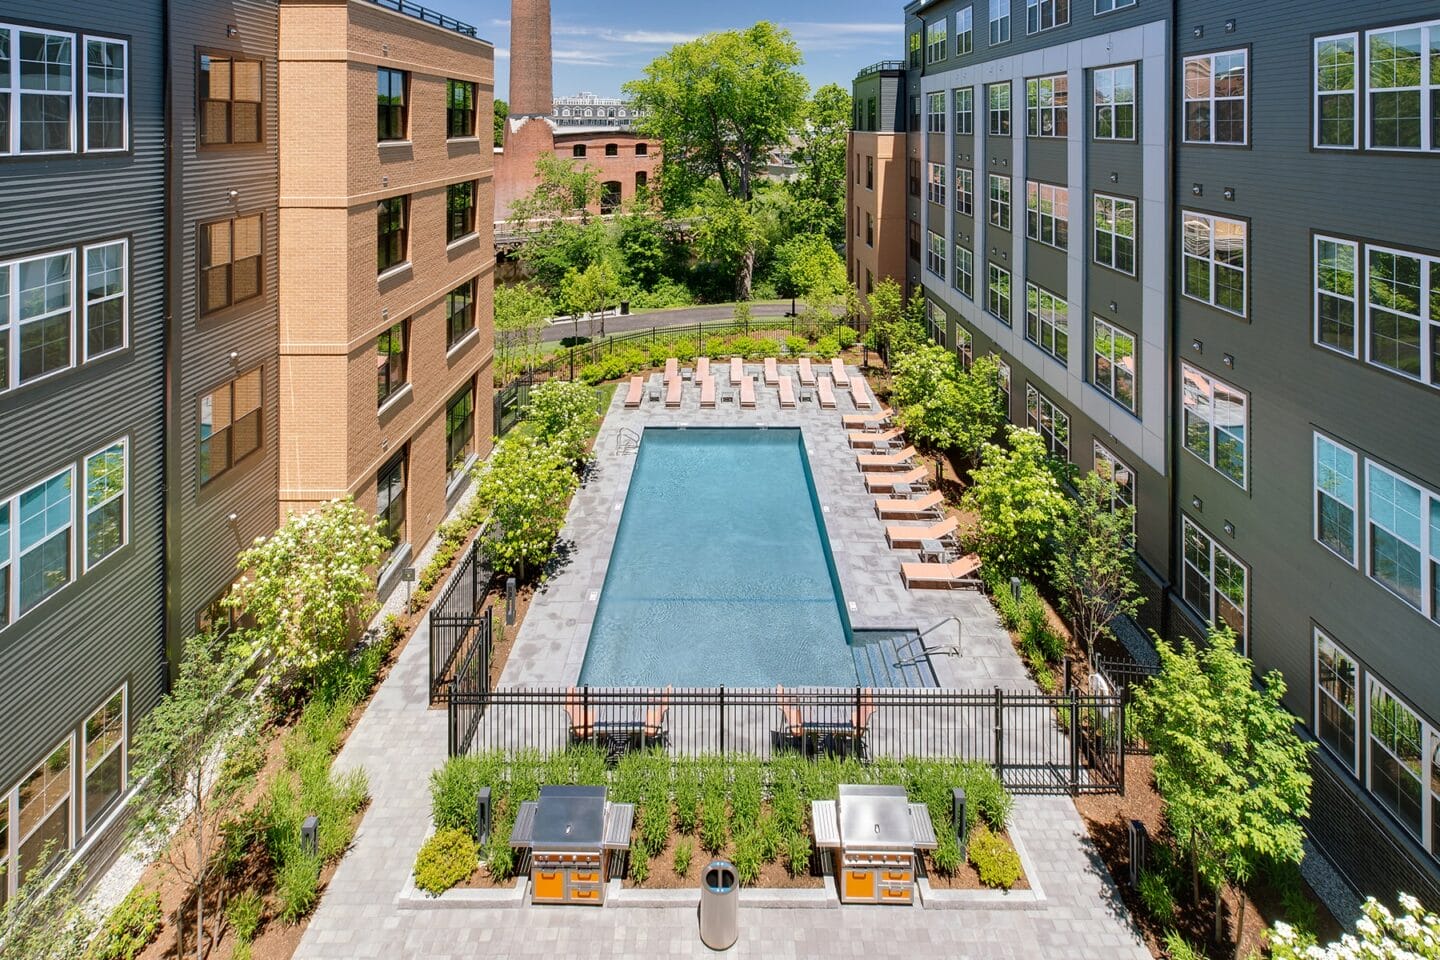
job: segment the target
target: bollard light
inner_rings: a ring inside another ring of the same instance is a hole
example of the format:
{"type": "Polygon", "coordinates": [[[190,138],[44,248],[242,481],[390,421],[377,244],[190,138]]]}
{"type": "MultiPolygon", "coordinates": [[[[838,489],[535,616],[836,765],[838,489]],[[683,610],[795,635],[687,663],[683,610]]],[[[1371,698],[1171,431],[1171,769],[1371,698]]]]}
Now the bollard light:
{"type": "Polygon", "coordinates": [[[966,827],[966,796],[964,788],[957,787],[952,789],[952,819],[955,826],[956,836],[963,853],[968,839],[968,831],[966,827]]]}
{"type": "Polygon", "coordinates": [[[1128,833],[1129,843],[1129,880],[1132,888],[1138,888],[1140,877],[1145,868],[1148,852],[1148,833],[1144,823],[1139,820],[1131,819],[1129,823],[1128,833]]]}
{"type": "Polygon", "coordinates": [[[505,622],[507,626],[514,625],[516,616],[517,581],[514,576],[507,578],[506,585],[506,601],[505,622]]]}
{"type": "Polygon", "coordinates": [[[318,819],[316,815],[312,814],[306,817],[301,826],[301,849],[310,856],[314,857],[318,855],[318,819]]]}
{"type": "Polygon", "coordinates": [[[492,818],[491,787],[480,787],[477,797],[476,820],[476,835],[479,846],[484,847],[489,838],[492,818]]]}
{"type": "Polygon", "coordinates": [[[1021,599],[1021,579],[1017,576],[1012,576],[1010,582],[1012,597],[1018,605],[1021,599]]]}

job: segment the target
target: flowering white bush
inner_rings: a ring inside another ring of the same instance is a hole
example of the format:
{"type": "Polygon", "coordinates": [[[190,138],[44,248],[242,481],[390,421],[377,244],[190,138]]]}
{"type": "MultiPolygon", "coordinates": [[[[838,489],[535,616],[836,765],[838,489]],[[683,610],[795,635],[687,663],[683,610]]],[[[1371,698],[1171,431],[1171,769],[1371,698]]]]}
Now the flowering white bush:
{"type": "Polygon", "coordinates": [[[1288,925],[1282,922],[1275,925],[1271,940],[1272,956],[1278,960],[1405,960],[1433,960],[1440,957],[1440,917],[1425,911],[1415,897],[1402,893],[1399,898],[1403,913],[1397,916],[1372,897],[1362,907],[1363,917],[1357,922],[1355,934],[1346,934],[1337,942],[1322,947],[1310,944],[1288,925]]]}
{"type": "Polygon", "coordinates": [[[578,461],[584,457],[590,429],[598,418],[596,391],[584,383],[552,380],[538,385],[531,390],[526,418],[535,426],[539,439],[552,445],[565,460],[578,461]]]}

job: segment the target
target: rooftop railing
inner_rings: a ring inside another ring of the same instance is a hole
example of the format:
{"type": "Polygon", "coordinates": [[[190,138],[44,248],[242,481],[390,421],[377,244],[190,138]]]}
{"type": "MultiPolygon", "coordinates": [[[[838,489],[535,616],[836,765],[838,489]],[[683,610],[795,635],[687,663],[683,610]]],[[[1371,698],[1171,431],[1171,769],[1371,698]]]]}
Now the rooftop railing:
{"type": "Polygon", "coordinates": [[[375,4],[448,30],[452,30],[463,35],[478,39],[477,29],[471,25],[455,19],[408,0],[369,0],[375,4]]]}
{"type": "Polygon", "coordinates": [[[888,71],[898,71],[906,69],[904,60],[885,60],[870,65],[860,70],[856,76],[856,80],[870,75],[876,73],[888,71]]]}

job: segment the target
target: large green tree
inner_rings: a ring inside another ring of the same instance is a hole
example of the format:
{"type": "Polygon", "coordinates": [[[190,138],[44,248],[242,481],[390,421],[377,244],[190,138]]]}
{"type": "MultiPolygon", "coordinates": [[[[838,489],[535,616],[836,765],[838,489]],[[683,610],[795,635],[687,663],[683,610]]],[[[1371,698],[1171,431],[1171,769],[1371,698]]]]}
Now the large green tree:
{"type": "Polygon", "coordinates": [[[845,186],[847,135],[851,124],[852,100],[848,91],[834,83],[821,86],[807,102],[792,158],[797,168],[797,177],[788,186],[797,201],[797,231],[818,233],[827,237],[832,245],[839,246],[845,242],[845,186]]]}
{"type": "Polygon", "coordinates": [[[477,467],[476,501],[482,512],[492,513],[498,536],[482,538],[480,542],[487,561],[497,573],[506,574],[514,572],[523,577],[549,560],[553,553],[556,539],[563,524],[570,497],[578,486],[576,473],[558,446],[523,434],[513,433],[497,445],[491,456],[477,467]]]}
{"type": "Polygon", "coordinates": [[[583,271],[572,268],[567,272],[561,285],[561,298],[573,315],[583,314],[589,319],[591,336],[595,336],[595,317],[601,315],[599,334],[604,336],[603,311],[617,302],[620,289],[619,279],[612,264],[605,259],[589,264],[583,271]]]}
{"type": "Polygon", "coordinates": [[[1138,587],[1134,577],[1133,531],[1135,508],[1122,501],[1114,479],[1091,472],[1077,479],[1077,501],[1058,529],[1052,579],[1076,638],[1092,658],[1095,644],[1118,616],[1135,614],[1139,607],[1138,587]]]}
{"type": "MultiPolygon", "coordinates": [[[[667,162],[682,169],[692,182],[716,178],[728,203],[719,213],[728,221],[721,234],[739,246],[736,288],[739,298],[749,300],[759,243],[754,231],[736,230],[746,224],[757,181],[765,170],[771,150],[784,144],[797,126],[804,110],[808,85],[797,69],[803,59],[789,32],[763,21],[746,30],[717,32],[675,46],[648,66],[643,77],[625,84],[626,92],[645,113],[642,131],[663,141],[667,162]]],[[[712,211],[700,210],[697,215],[704,219],[712,211]]]]}
{"type": "Polygon", "coordinates": [[[507,101],[495,98],[494,103],[493,130],[493,138],[494,146],[498,148],[503,146],[504,131],[508,117],[509,110],[507,101]]]}
{"type": "Polygon", "coordinates": [[[1018,576],[1036,578],[1045,571],[1053,554],[1056,534],[1072,505],[1054,471],[1043,439],[1032,429],[1009,427],[1007,446],[988,443],[982,447],[982,465],[971,472],[973,482],[964,495],[964,505],[978,515],[978,550],[988,570],[1001,577],[1018,576]]]}
{"type": "Polygon", "coordinates": [[[823,234],[797,234],[775,249],[771,275],[781,296],[793,298],[829,297],[838,298],[844,293],[847,283],[844,262],[829,240],[823,234]]]}

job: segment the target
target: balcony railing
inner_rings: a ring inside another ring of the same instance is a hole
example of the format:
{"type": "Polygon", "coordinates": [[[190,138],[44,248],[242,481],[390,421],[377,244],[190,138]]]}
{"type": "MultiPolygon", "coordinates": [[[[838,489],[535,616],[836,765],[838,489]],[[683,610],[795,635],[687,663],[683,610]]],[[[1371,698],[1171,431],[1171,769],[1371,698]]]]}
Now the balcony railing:
{"type": "Polygon", "coordinates": [[[478,38],[477,29],[473,26],[407,0],[371,0],[371,2],[383,7],[469,37],[478,38]]]}
{"type": "Polygon", "coordinates": [[[856,76],[856,80],[870,75],[876,73],[888,71],[898,71],[906,69],[904,60],[885,60],[870,65],[860,70],[856,76]]]}

